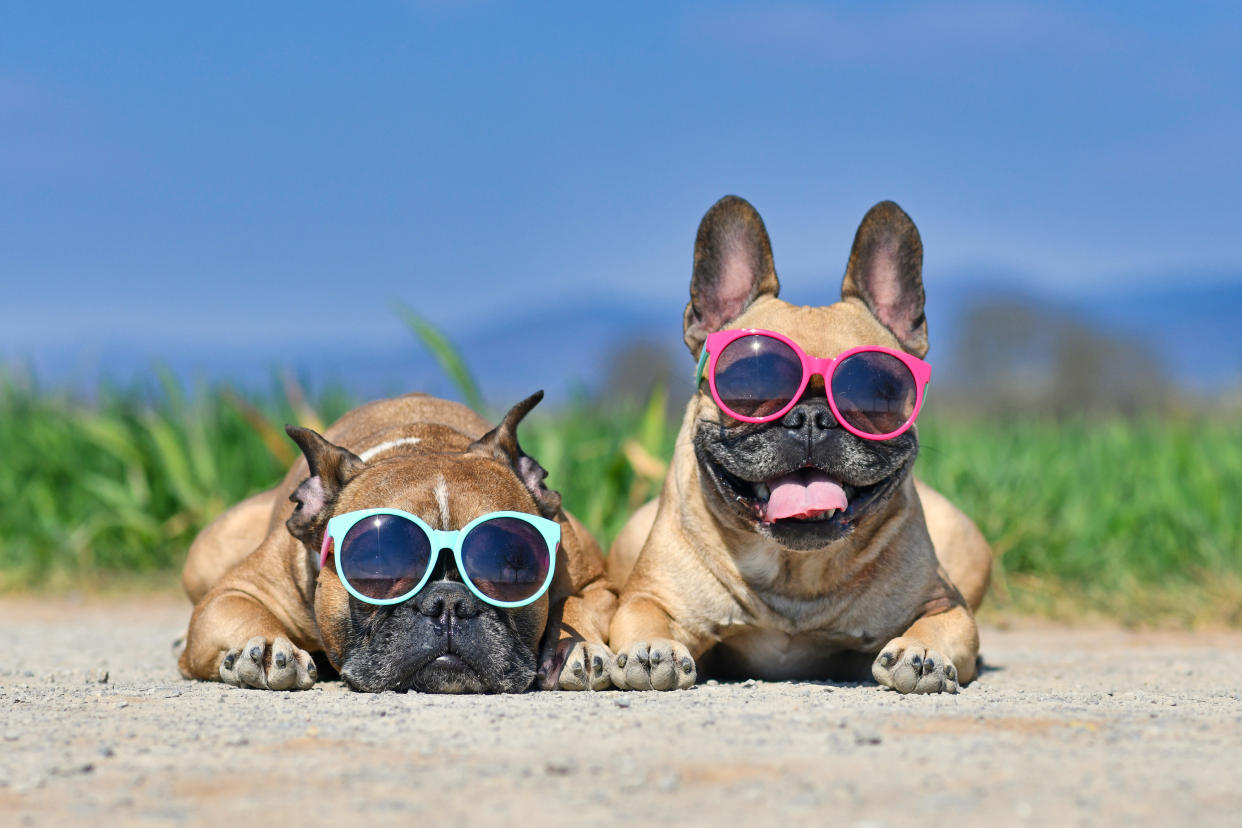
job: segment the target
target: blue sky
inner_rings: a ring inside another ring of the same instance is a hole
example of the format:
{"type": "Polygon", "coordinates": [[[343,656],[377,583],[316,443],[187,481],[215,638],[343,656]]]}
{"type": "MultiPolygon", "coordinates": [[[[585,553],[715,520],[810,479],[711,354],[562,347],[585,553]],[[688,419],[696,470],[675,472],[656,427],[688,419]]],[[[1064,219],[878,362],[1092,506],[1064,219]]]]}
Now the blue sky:
{"type": "Polygon", "coordinates": [[[804,300],[833,299],[857,221],[872,202],[893,197],[911,213],[925,237],[927,288],[962,275],[1062,292],[1120,290],[1145,280],[1242,272],[1242,14],[1236,4],[1078,3],[639,4],[373,3],[51,3],[5,4],[0,13],[0,280],[4,310],[0,357],[128,341],[150,349],[249,346],[268,354],[332,342],[381,342],[404,335],[388,303],[404,300],[451,331],[507,314],[576,302],[651,302],[681,314],[697,220],[717,197],[733,191],[753,201],[768,223],[787,294],[804,300]]]}

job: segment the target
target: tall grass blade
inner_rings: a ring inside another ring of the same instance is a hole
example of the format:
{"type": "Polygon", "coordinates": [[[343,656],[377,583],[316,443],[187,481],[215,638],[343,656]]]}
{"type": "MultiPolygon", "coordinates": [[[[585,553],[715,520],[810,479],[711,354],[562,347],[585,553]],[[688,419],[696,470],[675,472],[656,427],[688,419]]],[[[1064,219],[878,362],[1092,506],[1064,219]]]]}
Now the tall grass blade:
{"type": "Polygon", "coordinates": [[[468,406],[481,414],[484,410],[484,401],[477,383],[468,368],[460,353],[437,328],[412,309],[401,303],[394,303],[394,309],[408,327],[430,352],[444,373],[452,382],[468,406]]]}
{"type": "Polygon", "coordinates": [[[325,425],[315,410],[309,403],[301,385],[292,371],[287,369],[282,372],[282,384],[286,399],[298,419],[298,424],[315,431],[321,433],[325,430],[325,425]]]}
{"type": "MultiPolygon", "coordinates": [[[[276,427],[258,408],[231,389],[225,388],[221,394],[222,399],[238,413],[254,431],[268,451],[283,467],[293,463],[297,456],[296,448],[283,430],[276,427]]],[[[322,432],[322,424],[314,430],[322,432]]]]}

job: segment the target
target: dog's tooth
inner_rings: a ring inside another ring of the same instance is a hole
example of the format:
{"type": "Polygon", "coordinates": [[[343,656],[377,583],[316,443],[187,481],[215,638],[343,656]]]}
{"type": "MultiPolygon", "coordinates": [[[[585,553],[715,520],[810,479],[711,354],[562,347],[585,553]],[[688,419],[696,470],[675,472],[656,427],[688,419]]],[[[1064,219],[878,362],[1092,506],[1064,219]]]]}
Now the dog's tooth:
{"type": "Polygon", "coordinates": [[[765,484],[761,482],[754,484],[756,495],[759,499],[766,501],[770,498],[770,488],[765,484]]]}

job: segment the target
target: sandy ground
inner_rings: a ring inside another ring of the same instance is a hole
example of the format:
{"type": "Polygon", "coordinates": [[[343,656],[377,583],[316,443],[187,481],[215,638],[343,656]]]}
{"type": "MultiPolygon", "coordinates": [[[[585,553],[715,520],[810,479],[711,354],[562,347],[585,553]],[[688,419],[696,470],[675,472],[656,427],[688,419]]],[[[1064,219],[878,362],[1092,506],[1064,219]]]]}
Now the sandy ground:
{"type": "Polygon", "coordinates": [[[530,694],[507,697],[358,695],[331,681],[303,693],[270,693],[180,680],[168,646],[188,619],[188,606],[164,597],[104,601],[0,600],[0,822],[7,824],[389,824],[667,824],[1002,825],[1242,824],[1242,633],[1166,634],[1053,628],[1033,623],[983,631],[985,673],[956,697],[906,697],[872,686],[753,682],[701,686],[681,693],[530,694]]]}

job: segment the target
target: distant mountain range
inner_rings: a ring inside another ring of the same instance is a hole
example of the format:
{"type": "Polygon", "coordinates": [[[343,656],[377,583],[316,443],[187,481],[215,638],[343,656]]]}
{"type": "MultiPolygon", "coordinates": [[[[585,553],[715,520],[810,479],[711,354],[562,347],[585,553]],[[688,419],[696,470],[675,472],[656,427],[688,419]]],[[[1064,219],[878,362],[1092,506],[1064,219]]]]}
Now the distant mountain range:
{"type": "Polygon", "coordinates": [[[1185,281],[1174,276],[1159,284],[1065,296],[1043,294],[1030,290],[1000,289],[970,282],[956,282],[929,295],[927,311],[934,346],[945,359],[944,375],[954,381],[957,353],[969,313],[982,307],[1020,306],[1049,318],[1077,321],[1103,337],[1113,338],[1143,349],[1155,360],[1155,370],[1182,386],[1210,394],[1242,387],[1242,272],[1219,274],[1210,281],[1185,281]]]}
{"type": "MultiPolygon", "coordinates": [[[[1001,287],[975,279],[945,280],[931,287],[927,306],[936,384],[956,385],[965,325],[983,308],[1020,307],[1037,319],[1075,320],[1104,336],[1135,343],[1154,356],[1164,374],[1186,387],[1205,392],[1242,386],[1242,272],[1221,274],[1210,282],[1169,279],[1162,284],[1117,291],[1056,295],[1027,288],[1001,287]]],[[[626,373],[616,362],[619,350],[643,344],[631,353],[630,374],[649,363],[652,371],[671,372],[675,392],[688,393],[694,366],[681,340],[681,302],[652,304],[623,299],[611,302],[578,301],[523,311],[445,332],[461,352],[492,404],[499,406],[542,386],[553,400],[577,393],[596,394],[609,377],[626,373]]],[[[454,389],[416,338],[398,336],[345,345],[308,341],[285,347],[230,347],[156,346],[140,343],[99,343],[21,356],[44,385],[90,388],[102,377],[121,384],[141,383],[158,361],[188,383],[205,380],[255,387],[270,384],[280,368],[291,369],[313,387],[337,384],[358,395],[375,396],[416,389],[451,395],[454,389]]]]}

